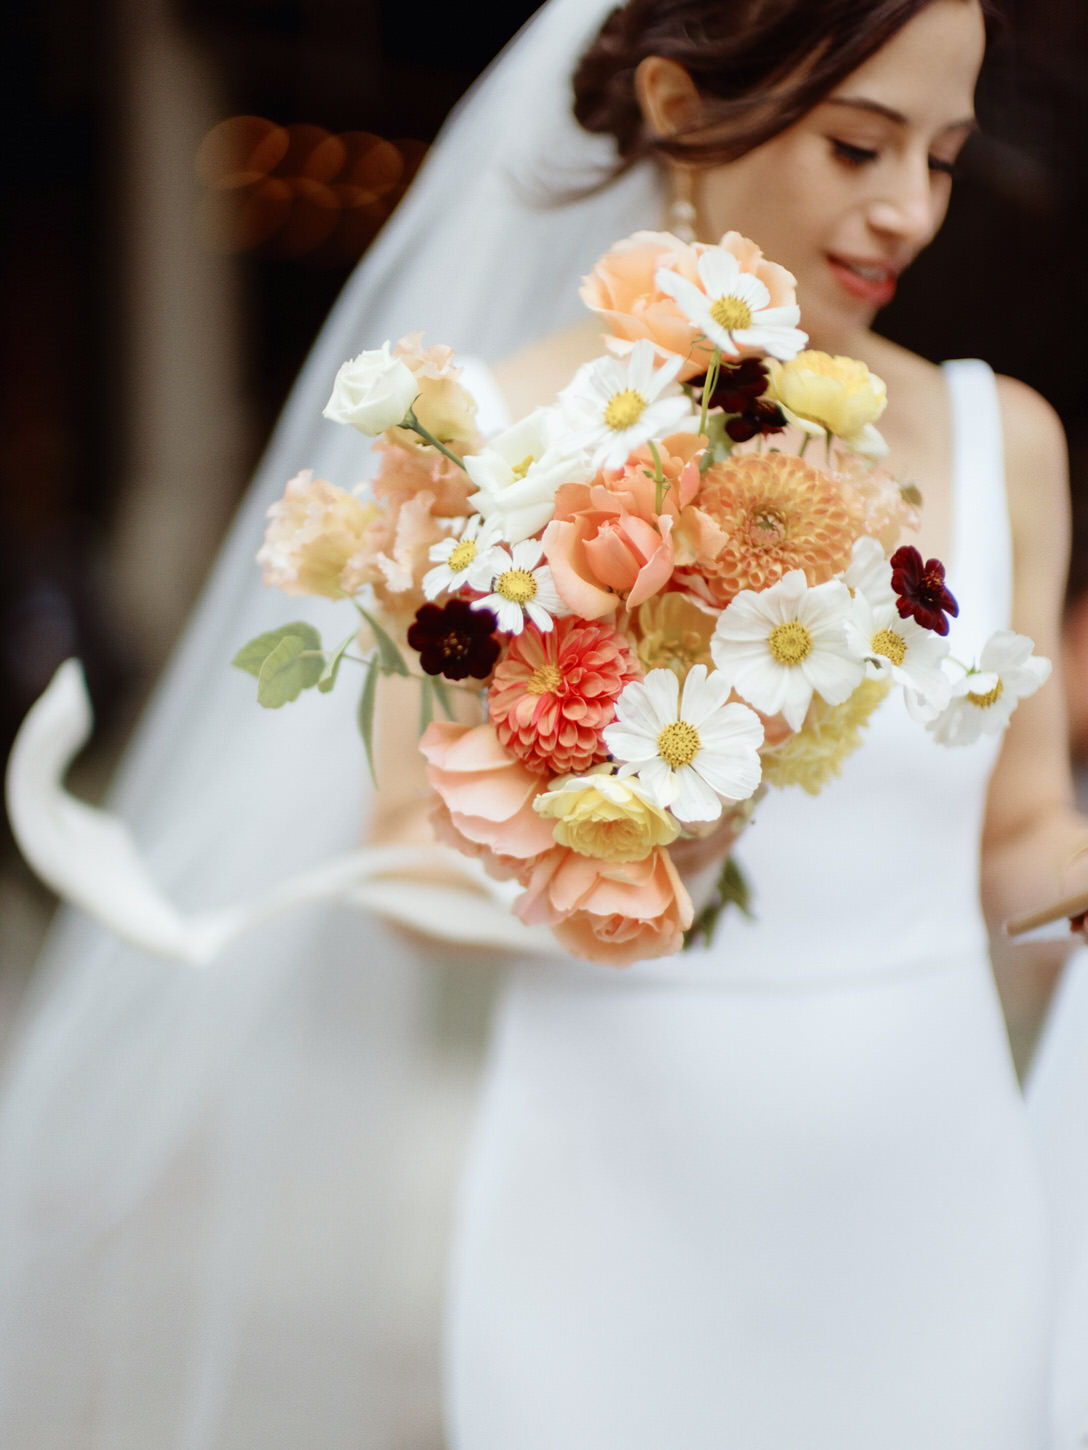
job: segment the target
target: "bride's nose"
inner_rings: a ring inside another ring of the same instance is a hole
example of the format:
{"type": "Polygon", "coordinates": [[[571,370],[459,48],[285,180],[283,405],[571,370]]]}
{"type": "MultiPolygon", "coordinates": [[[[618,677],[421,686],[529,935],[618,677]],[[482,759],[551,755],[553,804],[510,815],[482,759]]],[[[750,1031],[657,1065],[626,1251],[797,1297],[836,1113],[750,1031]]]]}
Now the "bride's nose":
{"type": "Polygon", "coordinates": [[[923,245],[930,240],[939,224],[944,200],[937,196],[927,156],[921,160],[905,159],[870,202],[867,211],[868,224],[881,235],[915,245],[923,245]]]}

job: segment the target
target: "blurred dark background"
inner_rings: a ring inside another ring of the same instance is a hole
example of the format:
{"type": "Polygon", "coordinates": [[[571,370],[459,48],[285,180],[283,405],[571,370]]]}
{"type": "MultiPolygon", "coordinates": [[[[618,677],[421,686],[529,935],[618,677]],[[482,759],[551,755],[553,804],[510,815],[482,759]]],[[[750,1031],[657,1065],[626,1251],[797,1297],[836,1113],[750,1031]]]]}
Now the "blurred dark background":
{"type": "MultiPolygon", "coordinates": [[[[299,365],[337,291],[396,202],[451,105],[531,12],[532,0],[489,7],[379,0],[8,0],[3,38],[0,282],[3,325],[0,404],[0,750],[60,660],[75,652],[85,660],[100,726],[100,778],[169,649],[299,365]]],[[[1069,433],[1077,498],[1086,480],[1088,405],[1083,379],[1086,108],[1082,78],[1088,50],[1088,8],[1079,0],[1004,0],[1008,31],[992,54],[979,102],[985,134],[971,143],[945,231],[907,276],[882,325],[891,336],[931,358],[978,355],[1035,386],[1057,406],[1069,433]]],[[[1075,591],[1088,587],[1088,532],[1079,510],[1075,591]]]]}

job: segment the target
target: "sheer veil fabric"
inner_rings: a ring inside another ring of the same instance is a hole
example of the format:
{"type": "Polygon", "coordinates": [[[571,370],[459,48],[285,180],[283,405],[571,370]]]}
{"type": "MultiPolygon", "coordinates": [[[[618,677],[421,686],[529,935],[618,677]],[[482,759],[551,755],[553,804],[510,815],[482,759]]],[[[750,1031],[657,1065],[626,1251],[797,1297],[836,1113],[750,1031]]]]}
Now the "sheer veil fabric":
{"type": "MultiPolygon", "coordinates": [[[[74,912],[62,913],[47,943],[0,1099],[0,1443],[31,1450],[79,1445],[82,1450],[274,1450],[312,1443],[326,1450],[387,1450],[406,1441],[390,1363],[403,1349],[391,1327],[411,1273],[403,1232],[408,1177],[420,1148],[409,1127],[427,1072],[424,1028],[441,952],[408,948],[377,919],[343,908],[311,909],[251,933],[205,974],[141,957],[74,912]]],[[[347,487],[366,473],[362,439],[319,416],[341,361],[413,329],[491,362],[579,315],[576,280],[614,239],[661,218],[661,180],[648,165],[583,203],[541,209],[516,185],[538,179],[557,188],[583,180],[609,159],[609,146],[580,132],[569,117],[569,78],[576,58],[612,5],[596,0],[550,0],[455,111],[399,210],[346,287],[303,370],[194,615],[123,764],[112,802],[145,850],[158,881],[181,909],[207,909],[234,900],[356,843],[369,803],[350,693],[268,714],[255,708],[251,682],[228,665],[240,642],[293,616],[332,628],[322,601],[290,601],[262,588],[254,559],[267,507],[302,466],[347,487]]]]}

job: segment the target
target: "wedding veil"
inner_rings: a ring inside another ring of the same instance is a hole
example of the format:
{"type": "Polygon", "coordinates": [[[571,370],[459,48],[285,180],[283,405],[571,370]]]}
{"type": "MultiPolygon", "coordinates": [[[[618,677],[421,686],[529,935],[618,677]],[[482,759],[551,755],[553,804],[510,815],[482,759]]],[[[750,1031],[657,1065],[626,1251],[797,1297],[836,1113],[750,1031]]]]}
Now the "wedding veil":
{"type": "MultiPolygon", "coordinates": [[[[387,1450],[404,1442],[396,1373],[398,1305],[418,1269],[404,1261],[415,1159],[436,1140],[413,1138],[413,1113],[427,1084],[426,1027],[443,953],[408,947],[376,918],[341,907],[310,908],[252,931],[205,973],[142,957],[70,910],[59,916],[38,969],[0,1104],[0,1443],[26,1450],[78,1445],[86,1450],[260,1449],[387,1450]]],[[[302,466],[347,487],[363,473],[359,436],[320,418],[337,365],[360,350],[423,327],[428,338],[490,362],[578,316],[577,279],[616,237],[660,220],[660,179],[648,165],[578,204],[538,208],[515,182],[568,186],[611,160],[609,145],[580,132],[569,116],[569,74],[612,0],[549,0],[455,111],[402,204],[346,287],[305,365],[192,619],[124,761],[112,800],[176,905],[195,912],[233,901],[357,842],[367,809],[365,771],[349,692],[264,713],[254,704],[252,680],[228,666],[241,642],[294,616],[330,630],[326,602],[290,601],[262,587],[254,560],[267,507],[302,466]]]]}

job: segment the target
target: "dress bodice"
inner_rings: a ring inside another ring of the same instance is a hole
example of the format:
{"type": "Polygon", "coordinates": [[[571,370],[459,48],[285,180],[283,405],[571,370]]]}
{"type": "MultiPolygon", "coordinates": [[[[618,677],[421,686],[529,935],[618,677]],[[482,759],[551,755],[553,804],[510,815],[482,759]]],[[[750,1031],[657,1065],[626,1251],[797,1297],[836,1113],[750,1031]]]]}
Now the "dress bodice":
{"type": "MultiPolygon", "coordinates": [[[[844,761],[841,774],[813,798],[795,786],[766,793],[734,852],[752,888],[755,917],[749,920],[731,908],[723,914],[711,945],[672,958],[639,963],[621,973],[588,972],[582,962],[549,962],[541,969],[606,984],[661,982],[666,985],[797,983],[864,974],[922,970],[985,948],[986,933],[979,903],[979,848],[987,787],[1001,739],[986,735],[970,747],[944,747],[908,715],[901,690],[893,689],[868,721],[861,747],[844,761]]],[[[969,663],[991,632],[1010,624],[1011,554],[999,411],[993,373],[982,361],[962,360],[944,364],[953,421],[953,543],[946,576],[962,611],[950,629],[951,654],[969,663]]]]}

